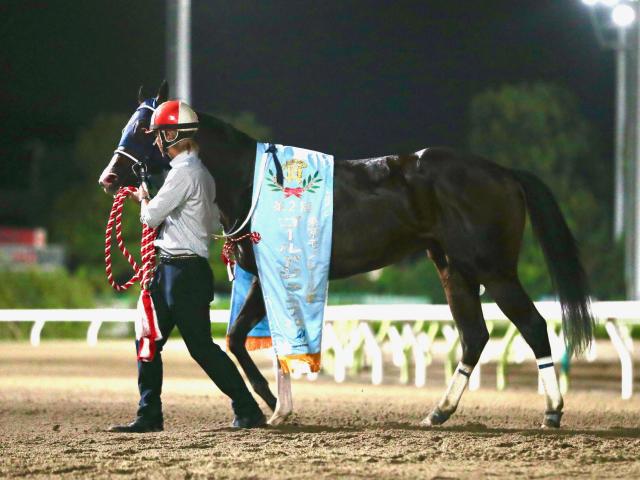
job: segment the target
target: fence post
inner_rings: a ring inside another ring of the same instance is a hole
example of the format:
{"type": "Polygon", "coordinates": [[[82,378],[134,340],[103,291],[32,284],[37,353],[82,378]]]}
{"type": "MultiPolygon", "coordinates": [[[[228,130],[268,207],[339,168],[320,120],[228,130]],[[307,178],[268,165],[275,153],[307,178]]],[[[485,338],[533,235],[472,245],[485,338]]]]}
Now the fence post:
{"type": "Polygon", "coordinates": [[[417,387],[425,386],[427,382],[427,367],[432,363],[432,357],[430,352],[438,332],[440,329],[440,322],[431,322],[427,330],[427,333],[421,332],[417,334],[417,341],[420,346],[420,353],[414,352],[415,355],[421,355],[420,360],[416,359],[415,362],[415,383],[417,387]]]}
{"type": "Polygon", "coordinates": [[[346,378],[346,370],[345,351],[335,331],[332,324],[327,322],[324,327],[323,336],[323,355],[325,359],[323,363],[323,369],[328,370],[330,374],[333,374],[334,380],[338,383],[342,383],[346,378]],[[333,371],[328,367],[330,358],[326,358],[331,355],[330,350],[333,350],[333,371]]]}
{"type": "Polygon", "coordinates": [[[41,333],[46,321],[41,319],[39,319],[34,322],[30,334],[30,342],[32,346],[39,346],[41,338],[41,333]]]}
{"type": "Polygon", "coordinates": [[[96,346],[98,342],[98,334],[100,329],[103,322],[102,320],[93,320],[90,324],[87,331],[87,342],[89,346],[96,346]]]}
{"type": "Polygon", "coordinates": [[[449,325],[443,325],[442,332],[446,341],[447,347],[445,363],[445,382],[447,385],[453,375],[456,363],[456,353],[459,342],[459,336],[457,330],[453,327],[449,325]]]}
{"type": "Polygon", "coordinates": [[[383,366],[382,351],[376,340],[376,338],[369,325],[365,323],[361,323],[359,326],[359,330],[361,330],[365,350],[371,361],[371,378],[372,384],[377,385],[381,384],[383,380],[383,366]]]}
{"type": "Polygon", "coordinates": [[[625,343],[620,327],[616,319],[608,318],[605,323],[605,328],[618,354],[621,366],[621,395],[623,399],[630,399],[633,392],[633,364],[630,350],[625,343]]]}
{"type": "Polygon", "coordinates": [[[503,348],[498,361],[496,372],[497,389],[500,391],[505,389],[506,385],[506,376],[508,360],[510,353],[512,343],[518,333],[517,329],[514,324],[510,324],[503,338],[503,348]]]}

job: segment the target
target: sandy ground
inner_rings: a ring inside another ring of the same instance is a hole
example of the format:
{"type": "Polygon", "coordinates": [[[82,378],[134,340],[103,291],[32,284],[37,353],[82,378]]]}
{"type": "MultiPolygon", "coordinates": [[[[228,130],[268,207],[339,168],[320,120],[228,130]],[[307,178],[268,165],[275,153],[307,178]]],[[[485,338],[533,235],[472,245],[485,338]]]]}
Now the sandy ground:
{"type": "Polygon", "coordinates": [[[47,342],[37,349],[25,344],[0,343],[0,478],[41,478],[58,477],[91,478],[239,478],[251,479],[378,478],[640,478],[640,397],[625,401],[619,399],[617,365],[594,367],[598,377],[611,377],[613,387],[589,391],[585,368],[581,370],[582,386],[566,395],[564,427],[557,431],[539,430],[545,400],[535,392],[536,383],[533,375],[504,392],[496,392],[488,380],[480,391],[466,393],[458,412],[445,427],[426,429],[418,425],[442,392],[442,381],[422,389],[391,384],[379,386],[351,383],[337,385],[324,377],[313,383],[302,379],[294,383],[295,416],[289,426],[238,432],[228,427],[231,417],[228,401],[208,382],[177,341],[170,344],[165,356],[165,432],[140,435],[110,434],[103,431],[108,425],[132,419],[136,401],[135,367],[129,343],[103,342],[93,349],[80,342],[47,342]]]}

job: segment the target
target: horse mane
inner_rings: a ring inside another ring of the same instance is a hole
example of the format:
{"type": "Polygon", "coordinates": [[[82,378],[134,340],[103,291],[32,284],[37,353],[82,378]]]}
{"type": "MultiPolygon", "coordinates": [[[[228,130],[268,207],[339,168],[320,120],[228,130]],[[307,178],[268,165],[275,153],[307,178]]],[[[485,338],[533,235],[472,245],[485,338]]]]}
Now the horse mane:
{"type": "Polygon", "coordinates": [[[234,144],[249,142],[257,142],[254,138],[225,121],[208,113],[201,112],[197,112],[201,130],[205,130],[215,132],[222,135],[225,139],[234,144]]]}

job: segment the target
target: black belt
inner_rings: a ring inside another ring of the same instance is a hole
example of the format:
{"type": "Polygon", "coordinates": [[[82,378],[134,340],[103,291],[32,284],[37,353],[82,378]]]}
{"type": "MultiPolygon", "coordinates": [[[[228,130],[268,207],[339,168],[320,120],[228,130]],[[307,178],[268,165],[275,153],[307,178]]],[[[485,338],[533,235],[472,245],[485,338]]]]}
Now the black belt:
{"type": "Polygon", "coordinates": [[[204,258],[196,254],[187,254],[169,255],[161,252],[158,256],[160,263],[168,264],[181,262],[184,261],[189,261],[198,259],[202,259],[204,258]]]}

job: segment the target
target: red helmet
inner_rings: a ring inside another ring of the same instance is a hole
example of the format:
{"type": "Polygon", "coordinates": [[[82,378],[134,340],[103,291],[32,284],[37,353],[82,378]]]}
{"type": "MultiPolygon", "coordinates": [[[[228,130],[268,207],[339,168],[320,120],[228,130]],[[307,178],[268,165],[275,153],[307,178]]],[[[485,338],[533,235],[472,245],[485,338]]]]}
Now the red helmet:
{"type": "Polygon", "coordinates": [[[171,100],[165,102],[158,106],[152,116],[149,131],[156,131],[160,133],[159,137],[161,141],[163,151],[172,146],[185,139],[190,138],[196,133],[199,124],[197,115],[187,103],[179,100],[171,100]]]}

